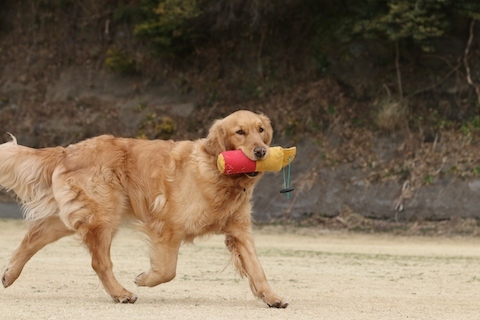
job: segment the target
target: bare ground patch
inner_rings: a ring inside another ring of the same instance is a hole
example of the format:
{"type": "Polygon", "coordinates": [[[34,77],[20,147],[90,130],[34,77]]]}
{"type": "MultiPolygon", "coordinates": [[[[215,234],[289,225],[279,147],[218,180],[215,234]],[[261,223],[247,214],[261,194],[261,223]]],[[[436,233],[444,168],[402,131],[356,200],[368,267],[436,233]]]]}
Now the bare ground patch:
{"type": "MultiPolygon", "coordinates": [[[[139,300],[133,305],[116,304],[107,296],[90,266],[89,254],[72,238],[67,238],[45,248],[32,258],[15,284],[1,291],[2,316],[11,319],[99,319],[155,319],[160,318],[179,319],[409,319],[465,319],[477,316],[480,294],[480,239],[476,237],[433,237],[401,236],[389,234],[365,234],[319,228],[286,228],[270,226],[255,230],[258,254],[270,282],[277,291],[289,298],[290,306],[283,310],[270,309],[252,296],[246,281],[235,274],[232,267],[228,265],[229,257],[220,236],[199,240],[196,244],[181,247],[177,276],[172,282],[153,288],[136,288],[133,283],[134,276],[148,268],[147,249],[139,235],[128,228],[123,228],[115,240],[112,251],[115,272],[121,283],[138,294],[139,300]]],[[[21,241],[25,228],[20,220],[0,220],[0,267],[5,268],[12,252],[21,241]]]]}

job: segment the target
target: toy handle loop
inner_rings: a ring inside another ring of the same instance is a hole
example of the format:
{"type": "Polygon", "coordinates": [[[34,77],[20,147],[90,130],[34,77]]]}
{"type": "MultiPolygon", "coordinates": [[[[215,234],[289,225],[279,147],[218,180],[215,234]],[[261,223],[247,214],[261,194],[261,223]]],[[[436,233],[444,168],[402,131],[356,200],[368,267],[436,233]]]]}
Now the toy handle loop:
{"type": "Polygon", "coordinates": [[[291,179],[291,157],[288,157],[287,162],[288,163],[286,167],[282,168],[284,183],[284,187],[281,191],[280,189],[280,193],[285,193],[288,200],[289,198],[290,200],[290,192],[291,192],[295,189],[290,187],[291,179]]]}

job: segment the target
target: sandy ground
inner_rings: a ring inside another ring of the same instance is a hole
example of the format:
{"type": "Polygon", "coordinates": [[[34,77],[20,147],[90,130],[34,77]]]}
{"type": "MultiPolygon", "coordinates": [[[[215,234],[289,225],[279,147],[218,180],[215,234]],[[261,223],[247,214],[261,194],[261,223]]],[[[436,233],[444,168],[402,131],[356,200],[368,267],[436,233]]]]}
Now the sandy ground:
{"type": "MultiPolygon", "coordinates": [[[[17,282],[7,289],[0,289],[0,319],[230,319],[469,319],[479,318],[480,302],[480,239],[473,237],[457,238],[403,237],[387,235],[375,235],[296,229],[285,232],[278,228],[269,227],[254,231],[258,254],[272,286],[291,301],[287,309],[271,309],[253,297],[245,279],[240,278],[229,264],[229,256],[223,244],[223,237],[216,236],[182,247],[179,259],[177,277],[172,282],[153,288],[136,288],[133,282],[135,276],[148,268],[147,250],[140,235],[128,228],[123,228],[116,238],[112,250],[115,272],[121,283],[139,296],[138,301],[132,305],[115,304],[104,291],[91,267],[88,252],[73,238],[66,238],[43,249],[27,265],[17,282]]],[[[20,220],[0,220],[0,267],[5,268],[11,254],[21,241],[25,228],[20,220]]]]}

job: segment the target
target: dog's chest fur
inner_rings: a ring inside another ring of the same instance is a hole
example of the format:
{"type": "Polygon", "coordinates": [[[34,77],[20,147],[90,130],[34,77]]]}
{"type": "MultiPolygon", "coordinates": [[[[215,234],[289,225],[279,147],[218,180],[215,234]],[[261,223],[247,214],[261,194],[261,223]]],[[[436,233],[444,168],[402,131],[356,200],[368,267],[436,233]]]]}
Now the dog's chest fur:
{"type": "Polygon", "coordinates": [[[173,224],[182,223],[186,241],[193,240],[193,238],[207,234],[223,232],[226,225],[230,222],[236,220],[241,221],[250,220],[250,215],[251,201],[253,190],[253,185],[250,181],[245,187],[240,182],[243,178],[233,178],[220,176],[219,180],[224,182],[210,185],[205,185],[200,176],[183,176],[185,181],[181,181],[182,188],[174,187],[172,193],[166,192],[171,198],[166,197],[155,201],[160,201],[165,203],[165,215],[173,224]]]}

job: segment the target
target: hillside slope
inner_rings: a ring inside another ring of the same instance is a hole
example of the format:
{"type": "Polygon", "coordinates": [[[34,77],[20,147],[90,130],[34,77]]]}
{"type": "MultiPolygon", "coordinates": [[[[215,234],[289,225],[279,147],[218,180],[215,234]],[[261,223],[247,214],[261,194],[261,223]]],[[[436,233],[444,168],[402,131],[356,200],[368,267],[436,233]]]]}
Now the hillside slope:
{"type": "MultiPolygon", "coordinates": [[[[402,221],[421,219],[441,220],[455,218],[478,218],[480,160],[478,98],[468,80],[465,62],[474,72],[470,75],[476,80],[479,61],[478,41],[468,42],[468,23],[458,23],[459,38],[442,39],[435,54],[404,55],[400,61],[405,99],[399,100],[396,93],[398,65],[394,62],[394,51],[383,43],[358,39],[329,46],[321,53],[329,62],[320,67],[302,39],[289,37],[276,39],[278,30],[254,30],[219,43],[201,43],[192,54],[181,58],[159,57],[151,54],[149,45],[135,37],[133,31],[134,21],[117,19],[106,1],[87,7],[53,5],[42,1],[30,6],[22,2],[6,1],[0,32],[0,129],[15,134],[21,143],[35,147],[67,145],[89,137],[105,133],[131,137],[193,139],[204,136],[213,120],[241,108],[263,112],[271,118],[276,132],[274,144],[297,145],[300,151],[291,171],[296,190],[292,199],[287,201],[277,191],[283,182],[280,174],[268,174],[256,194],[256,218],[261,221],[293,219],[318,221],[352,211],[369,218],[402,221]],[[126,64],[132,56],[135,65],[126,64]],[[468,47],[469,56],[463,56],[468,47]]],[[[474,39],[479,30],[476,25],[469,33],[474,39]]]]}

